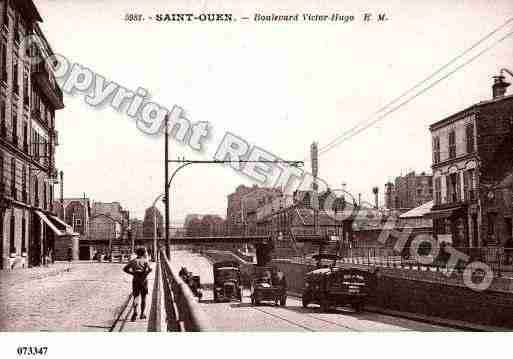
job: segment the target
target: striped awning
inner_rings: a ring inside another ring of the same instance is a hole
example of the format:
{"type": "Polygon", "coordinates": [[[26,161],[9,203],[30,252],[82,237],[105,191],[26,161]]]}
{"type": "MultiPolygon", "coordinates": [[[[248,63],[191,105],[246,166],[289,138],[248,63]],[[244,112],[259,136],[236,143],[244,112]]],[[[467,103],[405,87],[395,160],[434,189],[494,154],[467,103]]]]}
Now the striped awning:
{"type": "Polygon", "coordinates": [[[35,212],[38,217],[58,236],[66,235],[65,234],[55,226],[52,222],[43,212],[39,211],[36,210],[35,212]]]}

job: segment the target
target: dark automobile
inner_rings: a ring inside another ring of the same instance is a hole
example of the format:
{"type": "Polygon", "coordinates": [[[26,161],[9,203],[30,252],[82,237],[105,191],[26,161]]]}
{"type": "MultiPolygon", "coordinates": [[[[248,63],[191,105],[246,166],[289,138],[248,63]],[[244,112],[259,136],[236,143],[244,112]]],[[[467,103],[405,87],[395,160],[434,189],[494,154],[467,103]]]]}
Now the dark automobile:
{"type": "Polygon", "coordinates": [[[287,286],[285,278],[282,272],[277,271],[271,267],[267,267],[255,266],[253,277],[251,283],[251,304],[258,305],[263,301],[271,301],[278,305],[285,306],[287,298],[287,286]]]}
{"type": "Polygon", "coordinates": [[[220,262],[214,263],[213,267],[214,283],[213,293],[214,297],[214,302],[237,300],[242,301],[242,288],[240,266],[238,262],[234,261],[222,261],[220,262]]]}
{"type": "Polygon", "coordinates": [[[345,268],[332,266],[325,268],[320,268],[310,272],[305,275],[305,287],[302,296],[302,303],[304,308],[312,303],[321,305],[321,311],[326,311],[331,307],[350,305],[358,312],[362,310],[367,296],[374,285],[376,280],[376,275],[374,271],[350,267],[345,268]]]}

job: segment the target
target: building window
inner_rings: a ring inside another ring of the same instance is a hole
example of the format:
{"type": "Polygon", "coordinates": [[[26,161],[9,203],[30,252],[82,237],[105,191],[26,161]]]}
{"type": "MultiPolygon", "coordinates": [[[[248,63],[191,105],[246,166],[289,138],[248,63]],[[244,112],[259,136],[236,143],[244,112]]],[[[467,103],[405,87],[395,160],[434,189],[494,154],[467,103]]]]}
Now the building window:
{"type": "Polygon", "coordinates": [[[434,182],[435,190],[435,204],[437,205],[441,204],[441,177],[437,177],[434,182]]]}
{"type": "Polygon", "coordinates": [[[15,44],[19,45],[20,39],[20,35],[19,30],[20,32],[19,20],[19,16],[17,15],[15,15],[14,28],[14,38],[15,44]]]}
{"type": "Polygon", "coordinates": [[[24,71],[23,78],[23,102],[25,107],[29,107],[30,102],[29,97],[29,84],[28,75],[27,71],[24,71]]]}
{"type": "Polygon", "coordinates": [[[43,207],[46,211],[47,207],[47,186],[46,182],[43,182],[43,207]]]}
{"type": "Polygon", "coordinates": [[[5,138],[7,133],[6,120],[7,115],[6,112],[6,105],[4,99],[0,100],[0,129],[1,137],[4,138],[5,138]]]}
{"type": "Polygon", "coordinates": [[[13,85],[13,91],[17,96],[19,93],[18,74],[18,59],[14,54],[13,59],[13,64],[12,73],[13,77],[12,81],[13,85]]]}
{"type": "Polygon", "coordinates": [[[10,254],[16,253],[15,242],[15,219],[14,212],[12,216],[11,215],[10,227],[10,231],[9,250],[10,254]]]}
{"type": "Polygon", "coordinates": [[[23,202],[27,202],[27,184],[26,182],[27,170],[25,165],[23,165],[22,170],[22,196],[23,202]]]}
{"type": "Polygon", "coordinates": [[[39,178],[35,177],[34,184],[34,203],[35,207],[39,207],[39,188],[38,179],[39,178]]]}
{"type": "Polygon", "coordinates": [[[496,213],[488,213],[488,235],[493,236],[495,233],[495,227],[496,213]]]}
{"type": "Polygon", "coordinates": [[[16,161],[14,157],[12,157],[11,160],[11,197],[16,200],[16,161]]]}
{"type": "Polygon", "coordinates": [[[433,142],[433,160],[435,164],[440,162],[440,141],[439,137],[434,137],[433,142]]]}
{"type": "Polygon", "coordinates": [[[456,145],[455,132],[453,129],[449,134],[449,158],[451,158],[451,159],[456,157],[456,145]]]}
{"type": "Polygon", "coordinates": [[[82,224],[82,223],[81,219],[75,219],[75,226],[81,226],[82,224]]]}
{"type": "Polygon", "coordinates": [[[7,83],[7,46],[4,40],[1,41],[0,50],[0,66],[2,70],[0,76],[1,76],[1,80],[5,83],[7,83]]]}
{"type": "Polygon", "coordinates": [[[28,124],[25,120],[23,123],[23,148],[24,152],[28,154],[29,153],[28,140],[28,124]]]}
{"type": "Polygon", "coordinates": [[[16,110],[13,110],[12,117],[12,143],[16,146],[18,145],[18,141],[17,128],[18,127],[17,120],[17,115],[16,110]]]}
{"type": "Polygon", "coordinates": [[[467,153],[473,153],[474,151],[474,125],[472,124],[467,124],[466,127],[466,139],[467,153]]]}
{"type": "Polygon", "coordinates": [[[458,202],[460,199],[460,192],[459,173],[454,173],[447,176],[446,175],[447,195],[447,202],[449,203],[458,202]]]}
{"type": "Polygon", "coordinates": [[[9,18],[8,14],[9,0],[4,0],[3,2],[2,15],[3,23],[3,27],[7,32],[9,29],[9,18]]]}
{"type": "Polygon", "coordinates": [[[472,201],[476,200],[476,195],[474,187],[474,170],[472,169],[468,170],[463,173],[464,182],[464,186],[465,200],[468,201],[472,201]]]}

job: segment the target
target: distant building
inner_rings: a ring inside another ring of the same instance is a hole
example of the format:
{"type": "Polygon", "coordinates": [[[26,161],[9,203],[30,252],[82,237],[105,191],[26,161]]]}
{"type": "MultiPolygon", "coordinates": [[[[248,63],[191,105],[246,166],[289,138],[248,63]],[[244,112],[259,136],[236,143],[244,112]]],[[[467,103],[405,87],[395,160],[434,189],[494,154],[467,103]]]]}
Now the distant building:
{"type": "Polygon", "coordinates": [[[507,180],[512,171],[513,155],[513,95],[505,96],[506,89],[509,85],[503,76],[495,76],[492,88],[492,99],[480,102],[435,123],[430,126],[433,148],[433,171],[434,205],[431,211],[433,219],[433,233],[441,240],[451,242],[454,246],[463,248],[483,246],[502,246],[512,235],[511,189],[507,180]]]}
{"type": "Polygon", "coordinates": [[[143,234],[143,223],[145,223],[141,220],[136,218],[132,218],[131,220],[130,218],[130,229],[132,237],[137,241],[138,239],[142,239],[144,235],[143,234]]]}
{"type": "Polygon", "coordinates": [[[432,175],[423,172],[420,174],[416,174],[415,172],[411,172],[403,176],[396,177],[394,183],[390,182],[385,184],[385,207],[388,209],[411,209],[421,205],[432,200],[433,196],[432,179],[432,175]]]}
{"type": "Polygon", "coordinates": [[[193,215],[187,215],[184,227],[186,237],[187,236],[222,236],[226,234],[227,230],[226,231],[225,220],[221,216],[208,214],[204,215],[195,214],[193,215]]]}
{"type": "Polygon", "coordinates": [[[158,238],[164,237],[164,230],[163,217],[158,208],[154,207],[150,207],[146,209],[143,224],[143,237],[145,240],[152,239],[156,236],[158,238]]]}
{"type": "Polygon", "coordinates": [[[54,201],[53,205],[56,212],[59,213],[66,223],[72,227],[75,232],[80,234],[80,240],[87,239],[89,235],[89,228],[91,212],[91,204],[89,198],[79,197],[74,198],[64,198],[62,207],[60,201],[54,201]]]}
{"type": "Polygon", "coordinates": [[[256,184],[251,187],[239,185],[234,193],[229,194],[228,197],[226,221],[226,225],[232,233],[242,233],[245,224],[247,225],[248,212],[252,212],[256,204],[258,206],[271,202],[275,198],[282,196],[282,191],[277,188],[260,187],[256,184]]]}
{"type": "Polygon", "coordinates": [[[123,209],[119,202],[112,202],[108,203],[104,202],[94,202],[92,206],[90,224],[90,239],[93,240],[105,241],[111,239],[118,240],[125,236],[129,223],[129,212],[123,209]]]}

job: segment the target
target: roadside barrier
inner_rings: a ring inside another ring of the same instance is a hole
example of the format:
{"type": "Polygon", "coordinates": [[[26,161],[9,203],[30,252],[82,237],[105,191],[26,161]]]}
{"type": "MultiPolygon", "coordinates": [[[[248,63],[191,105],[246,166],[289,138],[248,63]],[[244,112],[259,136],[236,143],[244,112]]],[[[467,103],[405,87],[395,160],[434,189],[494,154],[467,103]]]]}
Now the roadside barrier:
{"type": "Polygon", "coordinates": [[[198,331],[211,331],[215,329],[211,324],[208,318],[201,309],[196,299],[188,285],[173,271],[171,267],[164,251],[160,249],[159,256],[160,273],[162,280],[162,287],[167,326],[167,331],[193,332],[198,331]]]}

